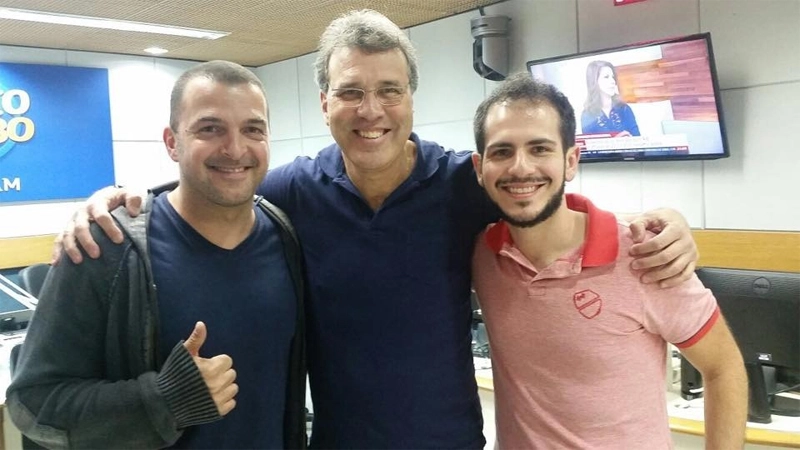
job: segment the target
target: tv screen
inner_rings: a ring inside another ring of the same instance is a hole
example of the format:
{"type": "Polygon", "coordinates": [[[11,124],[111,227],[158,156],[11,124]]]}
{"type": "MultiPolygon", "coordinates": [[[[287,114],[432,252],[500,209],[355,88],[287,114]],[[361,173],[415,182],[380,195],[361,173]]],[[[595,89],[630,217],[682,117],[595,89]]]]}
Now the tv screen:
{"type": "Polygon", "coordinates": [[[705,33],[678,38],[527,62],[528,70],[533,77],[555,86],[567,96],[576,111],[576,143],[581,149],[581,162],[715,159],[729,156],[710,34],[705,33]]]}

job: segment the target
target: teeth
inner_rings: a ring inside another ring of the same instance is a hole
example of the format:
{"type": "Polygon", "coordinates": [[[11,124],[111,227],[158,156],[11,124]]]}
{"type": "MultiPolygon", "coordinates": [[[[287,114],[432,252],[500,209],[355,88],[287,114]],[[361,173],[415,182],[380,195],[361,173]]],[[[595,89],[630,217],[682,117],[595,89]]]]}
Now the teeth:
{"type": "Polygon", "coordinates": [[[383,131],[363,131],[359,130],[357,133],[362,137],[369,139],[376,139],[382,136],[383,135],[383,131]]]}
{"type": "Polygon", "coordinates": [[[511,187],[507,187],[506,189],[513,194],[525,194],[532,193],[538,189],[538,186],[533,186],[531,187],[525,187],[521,188],[511,187]]]}
{"type": "Polygon", "coordinates": [[[228,173],[235,173],[242,172],[246,169],[243,167],[216,167],[217,170],[228,173]]]}

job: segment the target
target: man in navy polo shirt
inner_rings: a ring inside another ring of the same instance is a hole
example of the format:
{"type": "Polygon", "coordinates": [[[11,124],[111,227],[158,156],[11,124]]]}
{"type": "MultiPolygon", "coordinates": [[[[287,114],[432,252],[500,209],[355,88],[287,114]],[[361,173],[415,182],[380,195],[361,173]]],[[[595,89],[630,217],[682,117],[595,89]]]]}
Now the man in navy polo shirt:
{"type": "MultiPolygon", "coordinates": [[[[481,448],[486,444],[471,354],[470,260],[475,238],[481,230],[500,216],[476,182],[469,152],[447,151],[436,143],[422,140],[412,131],[413,93],[417,89],[418,75],[415,51],[404,31],[375,10],[352,11],[331,22],[321,37],[316,68],[323,114],[336,144],[321,150],[315,158],[302,157],[270,172],[257,191],[290,215],[302,242],[311,293],[307,310],[309,375],[315,415],[310,446],[314,448],[481,448]]],[[[696,252],[687,226],[677,212],[660,213],[648,222],[665,227],[659,236],[636,248],[641,255],[668,250],[638,261],[645,267],[663,266],[647,275],[654,280],[680,281],[692,273],[696,252]]],[[[104,190],[94,195],[62,236],[65,251],[75,257],[75,235],[90,256],[99,254],[85,230],[90,213],[99,222],[106,223],[104,209],[126,200],[125,190],[104,190]]],[[[111,227],[103,227],[114,240],[117,232],[111,227]]],[[[643,232],[643,218],[636,231],[643,232]]]]}

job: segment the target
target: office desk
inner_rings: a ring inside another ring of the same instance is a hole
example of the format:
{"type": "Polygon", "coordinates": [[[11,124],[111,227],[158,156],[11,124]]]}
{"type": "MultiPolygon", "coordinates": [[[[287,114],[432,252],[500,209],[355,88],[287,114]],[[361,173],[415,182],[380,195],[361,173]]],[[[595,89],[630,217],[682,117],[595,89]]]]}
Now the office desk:
{"type": "MultiPolygon", "coordinates": [[[[676,449],[683,448],[703,448],[704,424],[702,398],[688,402],[679,397],[680,383],[676,383],[667,393],[669,423],[676,449]]],[[[748,445],[745,449],[790,448],[800,448],[800,417],[790,417],[773,415],[771,424],[747,423],[746,438],[748,445]]],[[[493,384],[491,370],[485,362],[476,357],[476,380],[480,389],[493,391],[493,384]]]]}
{"type": "MultiPolygon", "coordinates": [[[[783,447],[800,448],[800,417],[779,416],[772,414],[772,423],[766,424],[748,422],[746,432],[746,443],[783,447]]],[[[673,432],[699,436],[704,436],[703,398],[688,401],[679,396],[679,387],[667,392],[670,427],[673,432]]]]}

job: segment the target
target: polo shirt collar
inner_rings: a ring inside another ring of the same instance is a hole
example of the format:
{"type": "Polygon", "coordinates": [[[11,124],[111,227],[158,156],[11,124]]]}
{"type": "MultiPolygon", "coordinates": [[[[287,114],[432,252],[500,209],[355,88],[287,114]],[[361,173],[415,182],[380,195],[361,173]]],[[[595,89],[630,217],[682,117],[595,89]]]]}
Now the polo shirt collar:
{"type": "MultiPolygon", "coordinates": [[[[422,141],[417,134],[412,132],[409,139],[415,143],[417,150],[417,159],[415,167],[411,174],[410,178],[415,181],[421,181],[431,177],[435,174],[439,167],[439,160],[444,154],[444,149],[433,142],[422,141]]],[[[338,144],[335,143],[321,151],[318,156],[320,167],[325,174],[332,179],[337,179],[345,176],[345,168],[341,150],[338,144]]]]}
{"type": "MultiPolygon", "coordinates": [[[[567,207],[571,210],[588,213],[588,221],[585,239],[582,251],[581,267],[594,267],[606,265],[614,262],[618,256],[619,244],[617,222],[614,214],[597,208],[594,204],[585,197],[578,194],[566,194],[567,207]]],[[[485,234],[485,242],[494,253],[499,254],[504,248],[513,247],[513,243],[508,224],[502,220],[489,227],[485,234]]]]}
{"type": "Polygon", "coordinates": [[[316,158],[321,169],[328,177],[334,179],[341,175],[344,171],[344,166],[343,159],[341,155],[341,150],[338,144],[334,143],[322,149],[318,154],[316,158]]]}

